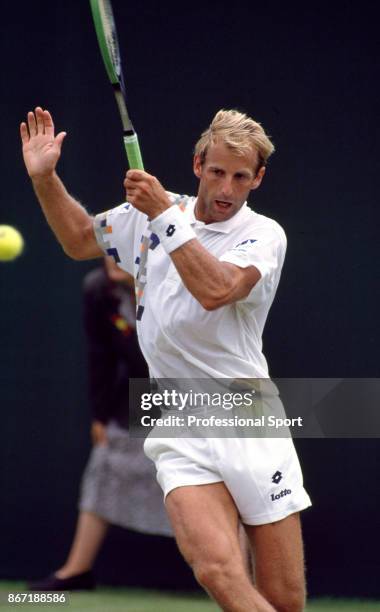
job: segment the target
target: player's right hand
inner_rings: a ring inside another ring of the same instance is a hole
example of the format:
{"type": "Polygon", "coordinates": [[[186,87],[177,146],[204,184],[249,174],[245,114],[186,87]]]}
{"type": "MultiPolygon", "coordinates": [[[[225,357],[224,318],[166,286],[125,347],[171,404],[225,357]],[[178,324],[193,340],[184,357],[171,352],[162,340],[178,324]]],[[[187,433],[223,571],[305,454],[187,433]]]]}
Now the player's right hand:
{"type": "Polygon", "coordinates": [[[54,124],[50,113],[40,107],[36,107],[34,112],[29,112],[27,116],[27,123],[22,122],[20,126],[20,131],[24,161],[29,175],[33,179],[47,177],[53,173],[61,153],[62,143],[67,133],[61,131],[56,137],[54,134],[54,124]]]}

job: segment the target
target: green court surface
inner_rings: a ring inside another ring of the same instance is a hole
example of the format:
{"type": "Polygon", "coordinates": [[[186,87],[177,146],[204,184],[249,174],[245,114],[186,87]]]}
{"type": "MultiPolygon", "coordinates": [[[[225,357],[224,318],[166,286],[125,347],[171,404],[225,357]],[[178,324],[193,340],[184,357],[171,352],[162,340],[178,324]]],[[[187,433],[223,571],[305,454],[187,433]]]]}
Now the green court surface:
{"type": "MultiPolygon", "coordinates": [[[[121,588],[99,588],[93,592],[70,593],[68,603],[51,605],[47,604],[7,604],[7,593],[27,592],[24,583],[16,582],[0,582],[0,612],[9,612],[19,609],[37,612],[71,611],[80,612],[94,611],[100,612],[216,612],[220,609],[205,596],[185,593],[173,593],[121,588]]],[[[369,601],[329,599],[310,600],[306,609],[307,612],[380,612],[380,602],[369,601]]]]}

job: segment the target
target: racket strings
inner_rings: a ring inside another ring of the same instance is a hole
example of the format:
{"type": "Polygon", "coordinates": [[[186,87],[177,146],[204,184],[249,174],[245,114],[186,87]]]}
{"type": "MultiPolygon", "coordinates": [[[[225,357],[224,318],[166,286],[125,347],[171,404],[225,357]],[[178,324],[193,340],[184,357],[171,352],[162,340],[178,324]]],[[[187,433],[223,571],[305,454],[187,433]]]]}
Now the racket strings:
{"type": "Polygon", "coordinates": [[[105,39],[113,66],[118,77],[121,75],[121,66],[119,46],[115,22],[111,5],[108,0],[100,0],[99,3],[100,15],[102,23],[105,39]]]}

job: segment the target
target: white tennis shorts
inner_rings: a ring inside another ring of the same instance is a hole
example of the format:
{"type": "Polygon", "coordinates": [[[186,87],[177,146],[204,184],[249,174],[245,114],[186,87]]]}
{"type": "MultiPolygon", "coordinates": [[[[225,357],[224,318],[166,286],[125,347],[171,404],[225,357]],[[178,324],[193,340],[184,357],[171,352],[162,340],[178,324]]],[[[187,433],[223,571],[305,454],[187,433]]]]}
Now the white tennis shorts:
{"type": "Polygon", "coordinates": [[[249,525],[262,525],[280,520],[311,505],[310,499],[303,486],[302,474],[298,458],[291,438],[163,438],[147,437],[144,446],[145,454],[155,463],[157,471],[157,479],[166,497],[170,491],[178,487],[224,482],[237,506],[242,522],[249,525]]]}

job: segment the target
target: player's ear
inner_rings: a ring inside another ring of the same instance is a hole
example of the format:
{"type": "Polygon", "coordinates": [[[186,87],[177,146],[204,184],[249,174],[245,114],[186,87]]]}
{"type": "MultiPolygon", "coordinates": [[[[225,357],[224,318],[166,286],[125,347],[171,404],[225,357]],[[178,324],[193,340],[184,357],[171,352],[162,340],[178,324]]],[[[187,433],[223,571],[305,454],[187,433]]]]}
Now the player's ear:
{"type": "Polygon", "coordinates": [[[260,185],[262,181],[265,174],[266,169],[265,166],[261,166],[256,175],[252,183],[252,187],[251,188],[252,190],[257,189],[260,185]]]}
{"type": "Polygon", "coordinates": [[[194,173],[197,178],[201,178],[202,172],[202,165],[200,156],[196,154],[193,159],[193,169],[194,173]]]}

